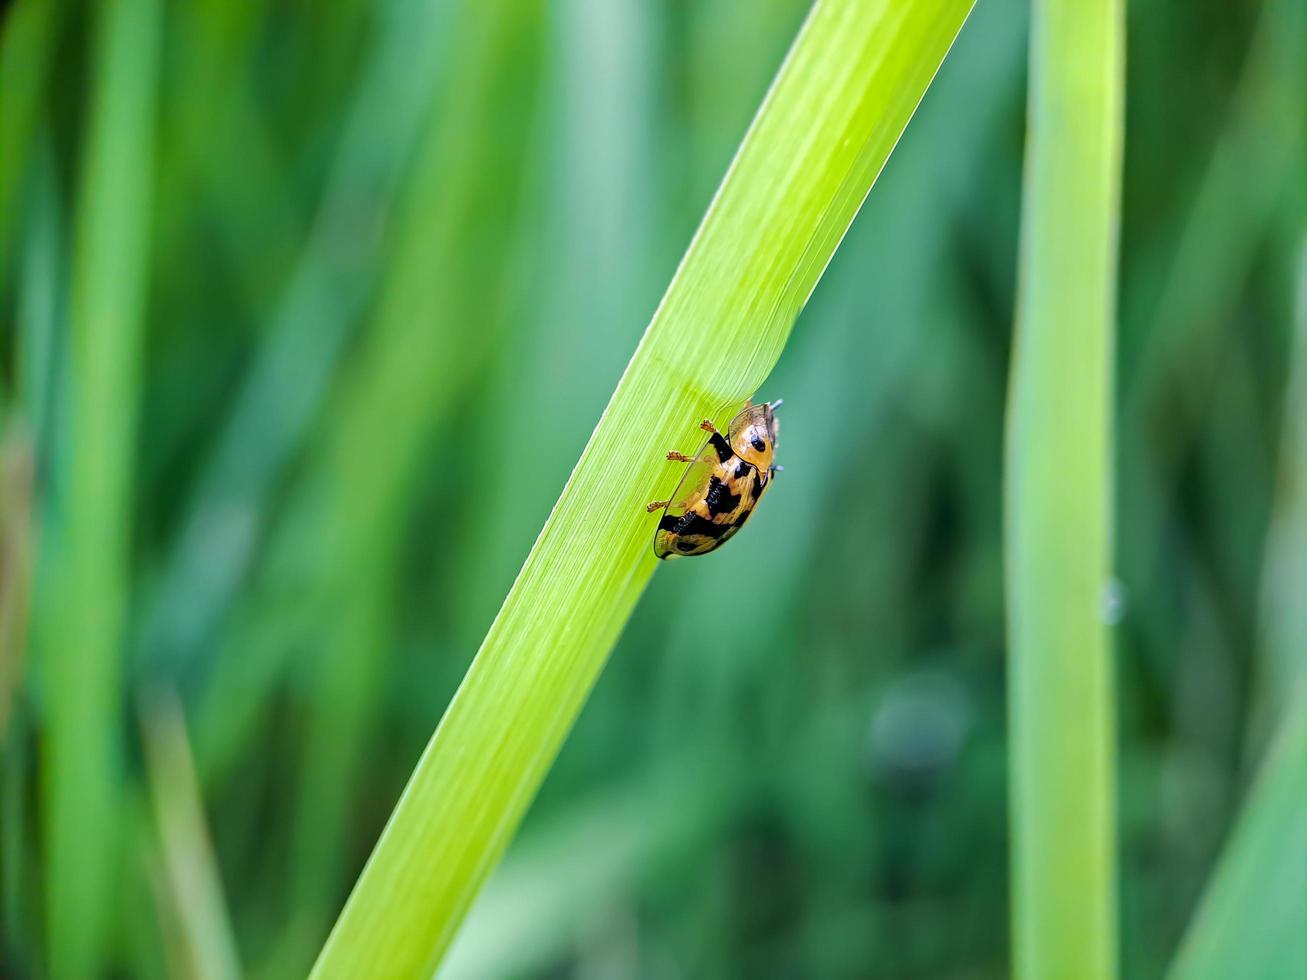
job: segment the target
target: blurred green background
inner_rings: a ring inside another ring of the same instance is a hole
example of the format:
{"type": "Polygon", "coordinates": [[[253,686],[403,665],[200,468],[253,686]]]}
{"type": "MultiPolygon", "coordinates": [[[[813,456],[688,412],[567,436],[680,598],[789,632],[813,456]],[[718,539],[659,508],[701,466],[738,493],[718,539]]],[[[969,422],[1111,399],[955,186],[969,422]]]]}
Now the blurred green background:
{"type": "MultiPolygon", "coordinates": [[[[4,14],[0,115],[1,722],[2,975],[47,976],[60,918],[99,902],[98,962],[112,975],[296,976],[306,970],[592,429],[807,8],[801,0],[520,0],[142,4],[21,0],[4,14]],[[81,847],[109,854],[111,891],[50,872],[51,803],[60,753],[89,743],[110,776],[82,813],[81,847]],[[113,352],[117,375],[95,382],[99,302],[134,339],[113,352]],[[111,612],[69,626],[86,596],[111,612]]],[[[1017,0],[981,0],[821,284],[763,397],[783,397],[780,482],[746,533],[717,555],[659,569],[506,860],[483,894],[445,966],[449,976],[1004,976],[1009,965],[1001,467],[1024,129],[1028,8],[1017,0]]],[[[1300,2],[1130,4],[1118,346],[1117,649],[1122,966],[1125,977],[1157,977],[1169,962],[1246,790],[1304,645],[1302,594],[1274,601],[1292,522],[1282,511],[1295,294],[1302,286],[1304,29],[1300,2]]]]}

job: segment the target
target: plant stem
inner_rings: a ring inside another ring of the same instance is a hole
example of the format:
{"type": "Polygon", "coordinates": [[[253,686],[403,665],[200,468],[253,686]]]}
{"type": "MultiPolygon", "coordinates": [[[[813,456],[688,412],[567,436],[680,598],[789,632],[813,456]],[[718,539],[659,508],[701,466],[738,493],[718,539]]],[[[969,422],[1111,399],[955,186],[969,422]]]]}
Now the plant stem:
{"type": "Polygon", "coordinates": [[[1009,406],[1006,482],[1014,975],[1021,977],[1109,977],[1116,971],[1113,721],[1111,650],[1104,609],[1111,568],[1111,404],[1116,248],[1122,132],[1123,18],[1120,0],[1034,0],[1032,24],[1029,114],[1017,320],[1009,406]]]}
{"type": "Polygon", "coordinates": [[[143,331],[154,135],[155,74],[161,12],[157,0],[116,0],[96,8],[96,65],[90,81],[93,109],[79,192],[70,316],[69,441],[61,449],[58,535],[52,535],[48,591],[38,599],[36,631],[44,672],[47,719],[44,753],[49,975],[81,978],[101,974],[120,868],[115,863],[121,850],[122,656],[126,612],[139,366],[143,331]]]}

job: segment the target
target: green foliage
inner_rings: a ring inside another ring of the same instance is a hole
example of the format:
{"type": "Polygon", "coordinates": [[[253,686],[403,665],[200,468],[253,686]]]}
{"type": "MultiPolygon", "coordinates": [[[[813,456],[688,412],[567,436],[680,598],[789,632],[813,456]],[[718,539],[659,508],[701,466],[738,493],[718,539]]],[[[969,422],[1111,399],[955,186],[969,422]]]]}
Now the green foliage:
{"type": "MultiPolygon", "coordinates": [[[[15,0],[0,25],[0,955],[3,973],[37,979],[85,962],[91,975],[163,977],[201,966],[267,978],[305,975],[583,450],[807,13],[809,0],[563,0],[521,4],[384,0],[316,5],[203,0],[167,7],[156,24],[161,57],[137,43],[127,64],[106,55],[109,25],[154,18],[147,4],[15,0]],[[123,627],[64,657],[83,612],[108,596],[123,627]],[[72,832],[107,868],[55,853],[54,826],[72,832]],[[93,160],[139,160],[131,180],[93,160]],[[181,714],[158,710],[158,691],[176,691],[181,714]],[[76,745],[79,781],[54,749],[76,745]],[[114,394],[91,405],[87,377],[114,394]]],[[[747,529],[717,555],[662,567],[647,583],[500,865],[474,903],[441,969],[449,976],[1005,976],[1011,969],[1002,455],[1018,249],[1029,58],[1025,0],[989,0],[975,8],[774,362],[805,283],[759,280],[780,305],[755,320],[704,315],[693,343],[748,342],[738,361],[676,351],[677,380],[719,389],[666,396],[641,418],[639,443],[603,453],[624,495],[592,502],[618,519],[577,537],[570,555],[612,538],[614,553],[576,564],[646,573],[653,520],[638,508],[676,479],[662,453],[692,446],[700,412],[723,418],[766,376],[758,396],[783,397],[779,482],[747,529]]],[[[1301,287],[1304,24],[1300,2],[1130,6],[1116,367],[1114,564],[1126,604],[1115,633],[1119,960],[1125,977],[1164,976],[1180,950],[1258,936],[1209,913],[1218,883],[1258,877],[1263,850],[1237,844],[1266,783],[1253,778],[1282,722],[1299,653],[1300,492],[1292,297],[1301,287]]],[[[720,247],[749,267],[793,242],[752,230],[720,247]]],[[[762,299],[721,277],[722,304],[762,299]]],[[[851,85],[907,62],[865,63],[851,85]]],[[[787,137],[823,134],[802,118],[787,137]]]]}
{"type": "Polygon", "coordinates": [[[44,800],[49,970],[53,976],[90,976],[107,949],[121,864],[122,640],[126,628],[133,483],[152,180],[153,120],[160,10],[152,0],[106,5],[95,19],[97,92],[91,106],[88,141],[80,174],[70,297],[66,420],[78,449],[61,457],[55,498],[62,511],[62,529],[48,551],[47,592],[33,627],[47,693],[48,715],[44,743],[44,800]]]}
{"type": "Polygon", "coordinates": [[[30,3],[18,6],[6,25],[3,41],[0,45],[0,92],[4,93],[5,123],[3,152],[0,156],[0,267],[8,263],[18,212],[17,199],[31,152],[36,122],[42,99],[47,90],[47,79],[52,52],[52,41],[63,6],[55,3],[30,3]]]}
{"type": "Polygon", "coordinates": [[[1307,941],[1302,926],[1307,917],[1307,822],[1304,818],[1303,788],[1307,777],[1307,667],[1302,658],[1303,610],[1299,601],[1307,576],[1307,446],[1307,428],[1303,423],[1307,392],[1307,246],[1300,251],[1290,372],[1286,392],[1278,487],[1269,525],[1260,612],[1261,696],[1254,704],[1251,745],[1261,746],[1268,717],[1278,720],[1278,732],[1272,741],[1171,968],[1172,978],[1197,978],[1235,975],[1270,978],[1301,976],[1307,969],[1307,941]]]}
{"type": "Polygon", "coordinates": [[[1117,1],[1036,0],[1032,19],[1030,99],[1019,280],[1006,455],[1006,532],[1008,580],[1014,959],[1018,977],[1111,977],[1116,973],[1114,695],[1108,625],[1111,581],[1112,365],[1123,104],[1123,9],[1117,1]]]}
{"type": "Polygon", "coordinates": [[[1304,817],[1304,780],[1307,775],[1307,695],[1290,704],[1281,729],[1260,772],[1169,975],[1180,980],[1240,976],[1273,980],[1301,977],[1307,969],[1307,940],[1302,927],[1307,915],[1307,821],[1304,817]]]}
{"type": "Polygon", "coordinates": [[[337,623],[322,652],[312,701],[296,835],[295,906],[304,915],[318,910],[315,927],[335,911],[323,900],[340,889],[342,871],[337,846],[349,809],[348,790],[363,761],[363,738],[385,663],[378,653],[389,645],[387,614],[395,585],[391,573],[404,540],[403,510],[433,431],[445,430],[463,388],[477,381],[503,327],[503,311],[487,300],[491,256],[509,255],[526,154],[526,124],[513,133],[482,123],[483,119],[519,118],[530,124],[541,15],[516,2],[480,5],[467,12],[463,45],[452,63],[451,93],[481,93],[480,100],[460,95],[438,115],[439,127],[419,158],[372,328],[351,361],[338,409],[340,420],[320,458],[325,472],[312,476],[311,486],[322,489],[324,575],[314,577],[311,600],[337,623]],[[481,315],[487,326],[470,337],[461,327],[481,315]],[[480,179],[487,170],[502,175],[502,183],[492,187],[480,179]]]}
{"type": "Polygon", "coordinates": [[[160,917],[173,951],[170,973],[214,980],[229,980],[240,976],[239,962],[225,899],[205,821],[201,795],[180,706],[174,695],[156,692],[146,698],[141,713],[143,745],[159,843],[153,882],[160,896],[160,917]]]}

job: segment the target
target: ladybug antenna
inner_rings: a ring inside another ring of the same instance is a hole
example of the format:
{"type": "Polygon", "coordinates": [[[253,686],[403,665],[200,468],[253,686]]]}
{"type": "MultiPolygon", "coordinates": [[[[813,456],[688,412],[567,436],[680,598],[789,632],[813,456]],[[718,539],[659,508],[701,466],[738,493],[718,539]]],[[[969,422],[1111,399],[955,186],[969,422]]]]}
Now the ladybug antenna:
{"type": "Polygon", "coordinates": [[[778,408],[783,404],[783,399],[778,399],[774,401],[769,403],[769,406],[773,411],[778,408]]]}

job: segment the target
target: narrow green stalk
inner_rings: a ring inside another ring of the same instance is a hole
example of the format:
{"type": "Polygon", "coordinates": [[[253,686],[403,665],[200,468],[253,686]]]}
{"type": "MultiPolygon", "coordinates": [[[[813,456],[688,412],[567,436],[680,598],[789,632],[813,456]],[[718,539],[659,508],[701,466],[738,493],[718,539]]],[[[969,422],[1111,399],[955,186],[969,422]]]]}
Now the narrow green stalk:
{"type": "Polygon", "coordinates": [[[172,692],[160,692],[143,699],[141,717],[144,752],[161,858],[161,899],[172,911],[178,934],[178,945],[185,955],[185,974],[198,980],[227,980],[241,976],[236,946],[211,840],[180,702],[172,692]]]}
{"type": "Polygon", "coordinates": [[[31,515],[35,469],[35,458],[30,435],[18,420],[0,418],[0,750],[7,745],[10,738],[8,727],[13,712],[19,700],[25,665],[27,623],[30,600],[32,553],[31,515]]]}
{"type": "Polygon", "coordinates": [[[1122,129],[1123,18],[1120,0],[1034,0],[1032,27],[1029,113],[1017,319],[1009,407],[1006,479],[1014,973],[1020,977],[1111,977],[1116,971],[1112,649],[1104,616],[1111,565],[1111,402],[1116,250],[1122,129]]]}
{"type": "Polygon", "coordinates": [[[38,141],[21,249],[16,296],[14,411],[5,417],[3,441],[6,465],[14,462],[16,426],[21,425],[25,460],[17,472],[7,466],[0,495],[0,637],[0,664],[10,712],[0,724],[0,890],[0,957],[43,974],[38,948],[41,863],[31,840],[37,806],[28,791],[35,744],[31,736],[32,712],[23,688],[29,673],[31,602],[39,539],[39,501],[35,492],[36,475],[46,458],[54,340],[59,327],[58,301],[65,258],[61,216],[54,184],[53,156],[48,137],[38,141]],[[10,480],[21,477],[18,487],[10,480]]]}
{"type": "Polygon", "coordinates": [[[477,890],[506,847],[655,566],[646,500],[669,492],[677,475],[661,454],[694,438],[697,420],[707,415],[722,420],[756,390],[778,358],[791,327],[966,17],[970,0],[819,0],[791,51],[631,362],[466,677],[429,745],[314,969],[318,977],[430,976],[477,890]]]}
{"type": "Polygon", "coordinates": [[[79,191],[71,300],[68,438],[61,455],[58,534],[53,535],[48,593],[39,600],[37,630],[45,674],[44,813],[46,824],[49,973],[60,978],[101,974],[108,927],[116,904],[120,826],[122,648],[126,609],[140,348],[142,343],[154,130],[155,76],[161,13],[157,0],[116,0],[96,8],[95,64],[88,83],[92,107],[79,191]]]}

